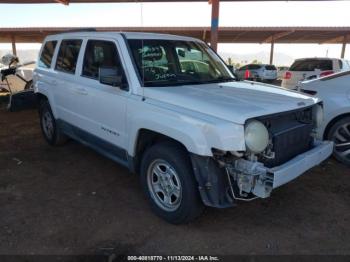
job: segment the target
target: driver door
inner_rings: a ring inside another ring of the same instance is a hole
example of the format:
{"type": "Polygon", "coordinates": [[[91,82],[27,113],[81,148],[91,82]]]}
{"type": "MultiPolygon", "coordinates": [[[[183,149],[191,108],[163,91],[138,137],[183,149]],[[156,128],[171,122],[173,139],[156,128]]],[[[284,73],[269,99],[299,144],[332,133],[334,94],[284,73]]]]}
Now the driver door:
{"type": "Polygon", "coordinates": [[[126,131],[126,114],[127,102],[129,95],[128,82],[123,67],[123,61],[120,60],[118,44],[114,39],[85,39],[85,50],[81,67],[77,70],[80,70],[80,86],[75,94],[75,98],[78,114],[82,124],[80,131],[78,128],[79,137],[100,149],[122,159],[126,159],[126,150],[125,152],[127,138],[126,131]],[[122,76],[122,86],[118,87],[100,83],[99,78],[100,67],[109,67],[118,68],[122,76]]]}

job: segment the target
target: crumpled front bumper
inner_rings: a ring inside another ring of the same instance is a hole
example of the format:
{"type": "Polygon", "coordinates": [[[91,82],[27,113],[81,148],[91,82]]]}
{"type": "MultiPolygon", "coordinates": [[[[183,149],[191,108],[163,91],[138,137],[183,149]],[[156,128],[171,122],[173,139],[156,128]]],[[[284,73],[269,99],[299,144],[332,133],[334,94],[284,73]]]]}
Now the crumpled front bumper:
{"type": "Polygon", "coordinates": [[[287,162],[281,165],[271,168],[265,167],[263,163],[240,159],[236,161],[234,166],[230,171],[230,175],[236,183],[239,189],[239,195],[233,193],[236,199],[245,200],[251,200],[256,197],[263,198],[269,197],[274,188],[276,188],[293,180],[305,173],[306,171],[319,164],[330,156],[333,150],[333,142],[329,141],[315,141],[313,148],[303,153],[298,155],[287,162]],[[252,194],[253,196],[242,199],[242,196],[249,196],[246,194],[252,194]]]}
{"type": "Polygon", "coordinates": [[[289,161],[279,166],[272,168],[268,169],[267,171],[273,174],[273,188],[276,188],[293,180],[301,175],[313,167],[319,164],[326,159],[332,154],[333,148],[333,142],[329,141],[325,141],[321,142],[318,142],[314,148],[306,152],[295,157],[289,161]]]}
{"type": "Polygon", "coordinates": [[[205,205],[219,208],[234,206],[237,200],[243,200],[248,201],[257,198],[268,198],[275,187],[276,188],[293,180],[305,173],[308,170],[319,164],[330,156],[333,150],[333,142],[327,141],[316,141],[312,149],[297,156],[282,165],[271,168],[265,167],[263,163],[251,161],[241,158],[229,163],[220,166],[218,162],[211,157],[205,157],[193,154],[191,156],[194,174],[198,183],[198,187],[202,200],[205,205]]]}

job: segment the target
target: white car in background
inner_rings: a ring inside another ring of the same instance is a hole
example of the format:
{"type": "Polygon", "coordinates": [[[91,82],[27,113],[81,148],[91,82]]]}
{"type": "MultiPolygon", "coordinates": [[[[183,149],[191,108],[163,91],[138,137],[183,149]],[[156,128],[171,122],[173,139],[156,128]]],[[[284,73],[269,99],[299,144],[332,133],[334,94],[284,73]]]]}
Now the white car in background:
{"type": "Polygon", "coordinates": [[[323,100],[324,112],[324,119],[323,123],[318,130],[318,136],[328,140],[332,140],[335,145],[333,154],[336,159],[349,166],[350,166],[350,71],[338,73],[325,77],[308,81],[305,81],[300,84],[300,91],[320,98],[323,100]]]}
{"type": "Polygon", "coordinates": [[[332,58],[304,58],[300,59],[296,59],[289,69],[284,75],[281,86],[285,88],[292,89],[296,89],[298,85],[301,81],[314,79],[325,76],[330,75],[337,72],[350,70],[350,63],[348,60],[332,58]]]}

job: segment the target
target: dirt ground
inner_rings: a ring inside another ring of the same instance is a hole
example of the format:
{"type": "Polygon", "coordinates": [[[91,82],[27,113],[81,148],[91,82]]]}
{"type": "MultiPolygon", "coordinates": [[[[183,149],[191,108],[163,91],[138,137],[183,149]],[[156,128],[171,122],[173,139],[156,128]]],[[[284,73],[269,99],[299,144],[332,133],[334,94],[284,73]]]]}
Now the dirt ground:
{"type": "Polygon", "coordinates": [[[270,198],[246,203],[240,203],[237,207],[223,210],[210,208],[196,221],[187,225],[176,226],[168,224],[157,217],[152,213],[139,185],[138,177],[131,174],[124,168],[84,146],[72,141],[63,147],[53,148],[46,144],[41,135],[36,111],[27,111],[12,113],[0,109],[0,254],[94,254],[108,250],[121,254],[248,254],[350,254],[350,169],[331,159],[293,182],[274,191],[270,198]]]}

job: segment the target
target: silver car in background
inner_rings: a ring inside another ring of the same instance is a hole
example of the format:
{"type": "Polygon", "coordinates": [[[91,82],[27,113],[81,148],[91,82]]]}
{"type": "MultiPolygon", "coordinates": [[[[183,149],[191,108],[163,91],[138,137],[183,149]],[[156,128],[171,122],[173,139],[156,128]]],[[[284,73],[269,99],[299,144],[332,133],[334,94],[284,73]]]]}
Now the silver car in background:
{"type": "Polygon", "coordinates": [[[236,72],[237,76],[242,79],[257,81],[266,82],[272,82],[276,80],[277,78],[277,69],[274,65],[264,64],[248,64],[236,70],[236,72]]]}

